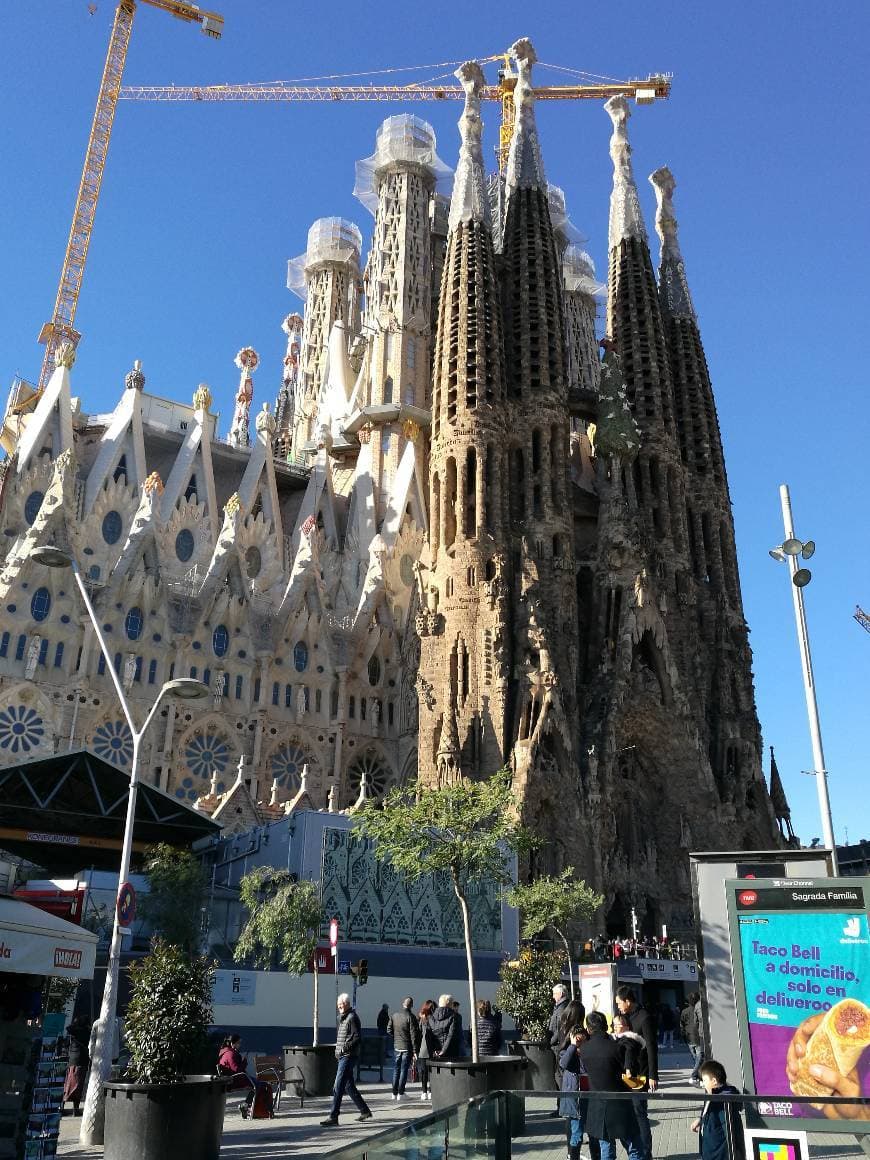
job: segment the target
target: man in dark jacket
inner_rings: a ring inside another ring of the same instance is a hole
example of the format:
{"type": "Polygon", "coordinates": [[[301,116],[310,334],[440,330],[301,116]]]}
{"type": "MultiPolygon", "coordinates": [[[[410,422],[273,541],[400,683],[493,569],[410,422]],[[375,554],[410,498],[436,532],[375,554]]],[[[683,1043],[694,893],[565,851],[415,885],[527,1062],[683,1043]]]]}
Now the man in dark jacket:
{"type": "Polygon", "coordinates": [[[463,1053],[461,1020],[454,1009],[452,995],[442,994],[439,998],[439,1004],[435,1011],[429,1016],[428,1027],[437,1044],[436,1050],[431,1052],[430,1058],[449,1060],[462,1058],[463,1053]]]}
{"type": "Polygon", "coordinates": [[[337,1069],[333,1092],[331,1111],[329,1117],[321,1122],[321,1126],[337,1126],[340,1107],[345,1093],[350,1097],[360,1113],[358,1120],[362,1122],[372,1118],[372,1113],[355,1085],[354,1072],[360,1052],[362,1033],[359,1019],[351,1004],[348,993],[342,993],[337,1000],[337,1007],[339,1014],[335,1050],[337,1069]]]}
{"type": "MultiPolygon", "coordinates": [[[[632,987],[623,985],[617,988],[616,1005],[619,1013],[628,1016],[631,1030],[642,1037],[646,1045],[647,1053],[647,1083],[644,1090],[656,1091],[658,1083],[658,1049],[656,1019],[644,1008],[638,1004],[636,993],[632,987]]],[[[647,1100],[639,1098],[634,1101],[640,1129],[644,1160],[652,1160],[652,1135],[648,1117],[647,1100]]]]}
{"type": "Polygon", "coordinates": [[[687,1004],[683,1009],[680,1016],[680,1026],[681,1034],[693,1058],[693,1069],[691,1074],[690,1082],[697,1087],[700,1083],[698,1071],[702,1057],[700,1029],[696,1009],[700,999],[699,992],[693,992],[689,994],[687,1004]]]}
{"type": "Polygon", "coordinates": [[[413,1010],[413,999],[405,996],[400,1010],[391,1014],[387,1028],[387,1033],[393,1035],[394,1065],[392,1087],[392,1099],[401,1100],[404,1095],[411,1062],[415,1058],[420,1045],[420,1024],[413,1010]]]}
{"type": "MultiPolygon", "coordinates": [[[[630,1100],[611,1100],[590,1096],[586,1107],[585,1130],[590,1138],[600,1141],[600,1160],[616,1160],[616,1140],[620,1140],[628,1153],[629,1160],[641,1160],[644,1154],[638,1122],[630,1100]]],[[[578,1046],[577,1055],[587,1074],[590,1093],[629,1091],[622,1078],[625,1064],[624,1046],[607,1034],[607,1020],[601,1012],[593,1011],[586,1016],[586,1023],[589,1039],[578,1046]]]]}

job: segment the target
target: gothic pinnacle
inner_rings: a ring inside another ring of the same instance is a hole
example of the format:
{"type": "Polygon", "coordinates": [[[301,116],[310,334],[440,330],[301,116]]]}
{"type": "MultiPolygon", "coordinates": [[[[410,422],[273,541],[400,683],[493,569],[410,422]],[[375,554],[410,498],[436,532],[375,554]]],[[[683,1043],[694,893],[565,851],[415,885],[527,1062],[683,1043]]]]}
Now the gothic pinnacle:
{"type": "Polygon", "coordinates": [[[508,191],[517,188],[547,188],[534,111],[535,99],[531,81],[531,68],[538,58],[529,38],[522,38],[511,47],[510,53],[516,64],[517,78],[513,94],[515,119],[506,172],[506,187],[508,191]]]}
{"type": "Polygon", "coordinates": [[[676,182],[668,166],[662,166],[649,176],[649,180],[655,190],[657,201],[656,230],[661,242],[660,269],[660,290],[663,308],[672,315],[696,317],[685,273],[685,267],[678,240],[678,224],[673,207],[673,198],[676,182]]]}
{"type": "Polygon", "coordinates": [[[490,211],[486,188],[482,141],[482,122],[480,110],[480,95],[485,83],[483,71],[475,60],[463,63],[455,73],[465,92],[465,105],[459,124],[461,143],[451,199],[448,229],[452,232],[461,222],[476,221],[490,228],[490,211]]]}
{"type": "Polygon", "coordinates": [[[613,131],[610,141],[610,155],[614,165],[613,186],[610,207],[609,230],[609,246],[611,250],[627,237],[636,237],[646,242],[648,241],[631,164],[631,148],[627,134],[627,121],[631,114],[627,99],[623,96],[617,95],[609,99],[604,106],[613,123],[613,131]]]}

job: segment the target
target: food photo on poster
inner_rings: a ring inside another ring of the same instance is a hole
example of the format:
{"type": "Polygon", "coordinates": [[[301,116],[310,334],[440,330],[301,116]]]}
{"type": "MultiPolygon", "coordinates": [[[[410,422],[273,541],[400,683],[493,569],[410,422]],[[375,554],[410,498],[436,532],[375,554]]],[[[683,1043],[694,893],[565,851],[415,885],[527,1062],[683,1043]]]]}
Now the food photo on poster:
{"type": "MultiPolygon", "coordinates": [[[[755,1093],[777,1097],[802,1096],[870,1097],[870,931],[866,912],[849,911],[856,902],[863,908],[863,890],[813,889],[747,889],[745,883],[734,893],[736,930],[745,1013],[741,1031],[748,1046],[755,1093]]],[[[777,1103],[775,1114],[830,1120],[862,1117],[864,1109],[793,1103],[777,1103]]]]}

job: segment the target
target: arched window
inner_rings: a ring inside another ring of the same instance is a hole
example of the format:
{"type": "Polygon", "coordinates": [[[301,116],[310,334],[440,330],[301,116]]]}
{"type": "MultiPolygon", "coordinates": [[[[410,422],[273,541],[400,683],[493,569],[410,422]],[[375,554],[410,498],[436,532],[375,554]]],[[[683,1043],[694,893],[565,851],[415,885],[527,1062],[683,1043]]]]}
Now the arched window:
{"type": "Polygon", "coordinates": [[[115,510],[107,512],[102,523],[102,535],[105,542],[110,545],[117,543],[121,536],[123,528],[123,523],[120,513],[115,510]]]}
{"type": "Polygon", "coordinates": [[[384,381],[383,392],[383,402],[386,406],[393,402],[393,380],[391,376],[387,376],[384,381]]]}
{"type": "Polygon", "coordinates": [[[292,705],[293,686],[289,683],[285,685],[285,707],[289,709],[292,705]]]}
{"type": "Polygon", "coordinates": [[[62,667],[63,659],[64,645],[61,641],[56,646],[54,661],[54,667],[58,668],[62,667]]]}
{"type": "Polygon", "coordinates": [[[190,478],[185,494],[185,499],[189,501],[192,498],[198,499],[196,475],[194,473],[190,478]]]}
{"type": "Polygon", "coordinates": [[[139,639],[142,633],[144,622],[144,618],[141,608],[134,606],[127,612],[125,620],[125,631],[127,636],[131,641],[135,641],[139,639]]]}
{"type": "Polygon", "coordinates": [[[175,542],[175,547],[176,555],[180,562],[186,562],[190,560],[193,554],[195,546],[195,542],[192,532],[188,529],[184,528],[178,532],[175,542]]]}
{"type": "Polygon", "coordinates": [[[189,672],[189,677],[192,679],[197,679],[198,673],[198,666],[191,666],[189,672]]]}
{"type": "Polygon", "coordinates": [[[278,706],[280,697],[280,686],[279,682],[274,682],[272,689],[272,702],[273,706],[278,706]]]}
{"type": "Polygon", "coordinates": [[[294,666],[297,672],[304,672],[308,665],[309,654],[307,645],[302,641],[300,641],[294,646],[293,655],[294,666]]]}
{"type": "Polygon", "coordinates": [[[34,523],[42,505],[44,498],[44,493],[39,490],[35,490],[28,495],[23,509],[26,522],[30,525],[34,523]]]}
{"type": "Polygon", "coordinates": [[[31,602],[31,615],[34,621],[41,622],[47,619],[49,615],[51,607],[51,595],[46,587],[40,587],[34,593],[31,602]]]}
{"type": "Polygon", "coordinates": [[[94,564],[89,567],[88,574],[89,579],[96,581],[99,581],[101,576],[101,570],[99,565],[94,564]]]}
{"type": "Polygon", "coordinates": [[[377,686],[381,679],[381,662],[377,656],[373,655],[370,659],[368,665],[368,678],[370,686],[377,686]]]}
{"type": "Polygon", "coordinates": [[[98,665],[97,669],[98,675],[104,675],[106,670],[106,664],[105,657],[101,651],[98,660],[98,665]]]}
{"type": "Polygon", "coordinates": [[[253,579],[258,576],[262,568],[262,558],[260,550],[255,546],[250,546],[245,553],[246,570],[248,578],[253,579]]]}
{"type": "Polygon", "coordinates": [[[235,682],[235,699],[239,700],[242,699],[243,691],[243,675],[237,675],[235,682]]]}
{"type": "Polygon", "coordinates": [[[0,657],[7,657],[10,638],[10,633],[8,632],[3,632],[2,637],[0,637],[0,657]]]}
{"type": "Polygon", "coordinates": [[[211,687],[211,669],[206,666],[203,671],[202,681],[207,687],[211,687]]]}
{"type": "Polygon", "coordinates": [[[19,661],[23,659],[27,640],[26,634],[20,634],[17,639],[16,648],[15,659],[19,661]]]}
{"type": "Polygon", "coordinates": [[[156,680],[157,667],[157,663],[156,659],[152,659],[149,663],[148,680],[148,684],[151,685],[155,684],[156,680]]]}
{"type": "Polygon", "coordinates": [[[226,655],[229,647],[229,634],[227,628],[221,624],[214,630],[212,643],[214,652],[217,657],[222,657],[226,655]]]}

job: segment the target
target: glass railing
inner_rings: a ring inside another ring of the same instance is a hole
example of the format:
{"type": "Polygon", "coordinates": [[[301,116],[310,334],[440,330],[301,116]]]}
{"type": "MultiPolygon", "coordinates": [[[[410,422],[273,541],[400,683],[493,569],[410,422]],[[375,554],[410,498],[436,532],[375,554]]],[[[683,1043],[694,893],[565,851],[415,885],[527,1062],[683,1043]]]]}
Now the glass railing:
{"type": "MultiPolygon", "coordinates": [[[[573,1094],[499,1091],[433,1113],[330,1152],[330,1160],[469,1160],[486,1157],[495,1160],[563,1160],[580,1133],[575,1120],[587,1128],[605,1122],[631,1129],[632,1135],[617,1143],[613,1154],[622,1159],[629,1144],[629,1158],[642,1154],[644,1112],[648,1122],[654,1160],[690,1160],[699,1155],[698,1121],[702,1117],[707,1099],[704,1093],[585,1093],[573,1094]]],[[[718,1135],[717,1160],[843,1160],[870,1155],[870,1099],[777,1098],[738,1095],[712,1098],[703,1122],[709,1146],[718,1135]],[[806,1147],[798,1134],[807,1132],[806,1147]]],[[[584,1129],[579,1160],[607,1160],[608,1153],[584,1129]]]]}

